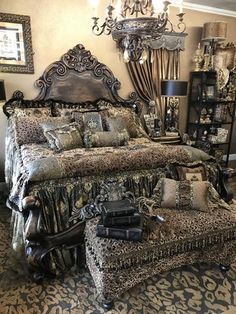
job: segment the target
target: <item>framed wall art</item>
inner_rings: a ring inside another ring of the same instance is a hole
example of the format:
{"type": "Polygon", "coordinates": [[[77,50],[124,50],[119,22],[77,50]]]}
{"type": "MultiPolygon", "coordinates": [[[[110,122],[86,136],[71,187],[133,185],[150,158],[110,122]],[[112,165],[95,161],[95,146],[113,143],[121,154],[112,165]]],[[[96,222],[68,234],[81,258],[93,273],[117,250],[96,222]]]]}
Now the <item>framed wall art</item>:
{"type": "Polygon", "coordinates": [[[30,18],[29,16],[12,14],[4,13],[0,13],[0,72],[21,73],[34,73],[33,55],[31,33],[30,18]]]}

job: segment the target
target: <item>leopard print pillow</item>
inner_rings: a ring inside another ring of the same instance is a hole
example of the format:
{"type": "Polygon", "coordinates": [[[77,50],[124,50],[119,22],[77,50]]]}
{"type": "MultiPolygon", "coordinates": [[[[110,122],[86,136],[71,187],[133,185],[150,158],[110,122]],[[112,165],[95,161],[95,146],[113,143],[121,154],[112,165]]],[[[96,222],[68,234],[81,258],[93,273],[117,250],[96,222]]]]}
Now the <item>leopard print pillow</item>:
{"type": "MultiPolygon", "coordinates": [[[[54,117],[42,116],[38,117],[34,116],[20,116],[15,119],[14,128],[16,140],[16,143],[19,145],[34,143],[37,143],[46,142],[47,140],[44,134],[44,131],[42,125],[45,123],[50,123],[50,122],[54,123],[55,119],[61,119],[65,120],[65,118],[63,117],[56,118],[54,117]]],[[[65,121],[68,122],[68,120],[65,121]]],[[[56,122],[59,123],[59,121],[56,122]]]]}
{"type": "Polygon", "coordinates": [[[14,116],[17,117],[33,117],[31,116],[38,118],[44,117],[48,117],[51,116],[51,108],[49,107],[46,107],[42,108],[22,108],[24,109],[19,108],[15,108],[14,111],[14,116]]]}

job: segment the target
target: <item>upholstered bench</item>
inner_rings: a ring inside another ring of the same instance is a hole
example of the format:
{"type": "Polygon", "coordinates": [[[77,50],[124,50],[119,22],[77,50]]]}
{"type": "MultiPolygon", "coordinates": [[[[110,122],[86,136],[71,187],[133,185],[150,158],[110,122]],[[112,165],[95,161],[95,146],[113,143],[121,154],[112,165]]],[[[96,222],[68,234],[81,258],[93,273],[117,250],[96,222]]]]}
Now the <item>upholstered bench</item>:
{"type": "Polygon", "coordinates": [[[93,218],[86,223],[85,232],[86,260],[97,289],[103,300],[104,307],[110,308],[113,304],[113,300],[121,295],[125,291],[151,276],[183,265],[199,262],[212,262],[221,265],[223,270],[235,260],[236,256],[236,217],[235,213],[225,209],[219,209],[207,212],[192,210],[184,210],[160,208],[154,209],[154,213],[160,215],[165,218],[165,222],[161,223],[149,218],[145,219],[144,228],[144,236],[142,242],[134,242],[96,237],[96,228],[99,218],[93,218]]]}

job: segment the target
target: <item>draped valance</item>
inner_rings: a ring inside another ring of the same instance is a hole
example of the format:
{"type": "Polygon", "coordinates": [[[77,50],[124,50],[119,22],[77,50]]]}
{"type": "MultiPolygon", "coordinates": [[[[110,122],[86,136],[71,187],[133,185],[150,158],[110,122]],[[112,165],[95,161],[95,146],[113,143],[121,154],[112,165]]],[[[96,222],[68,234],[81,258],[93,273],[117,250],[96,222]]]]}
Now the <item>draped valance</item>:
{"type": "Polygon", "coordinates": [[[151,41],[150,45],[150,48],[155,49],[165,48],[167,50],[184,50],[185,46],[185,38],[187,35],[187,33],[166,32],[163,34],[162,34],[160,38],[151,41]]]}

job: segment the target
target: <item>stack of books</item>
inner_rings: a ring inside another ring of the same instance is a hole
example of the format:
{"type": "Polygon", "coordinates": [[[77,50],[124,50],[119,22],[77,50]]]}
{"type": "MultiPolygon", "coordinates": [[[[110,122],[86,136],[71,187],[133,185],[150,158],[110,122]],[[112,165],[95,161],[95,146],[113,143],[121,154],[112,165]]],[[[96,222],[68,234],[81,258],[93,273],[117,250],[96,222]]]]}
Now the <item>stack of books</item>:
{"type": "Polygon", "coordinates": [[[97,236],[102,237],[119,239],[131,241],[141,241],[143,232],[142,227],[142,221],[141,217],[136,208],[134,204],[129,201],[130,200],[124,199],[126,200],[103,202],[102,205],[102,214],[101,219],[97,226],[97,236]]]}

